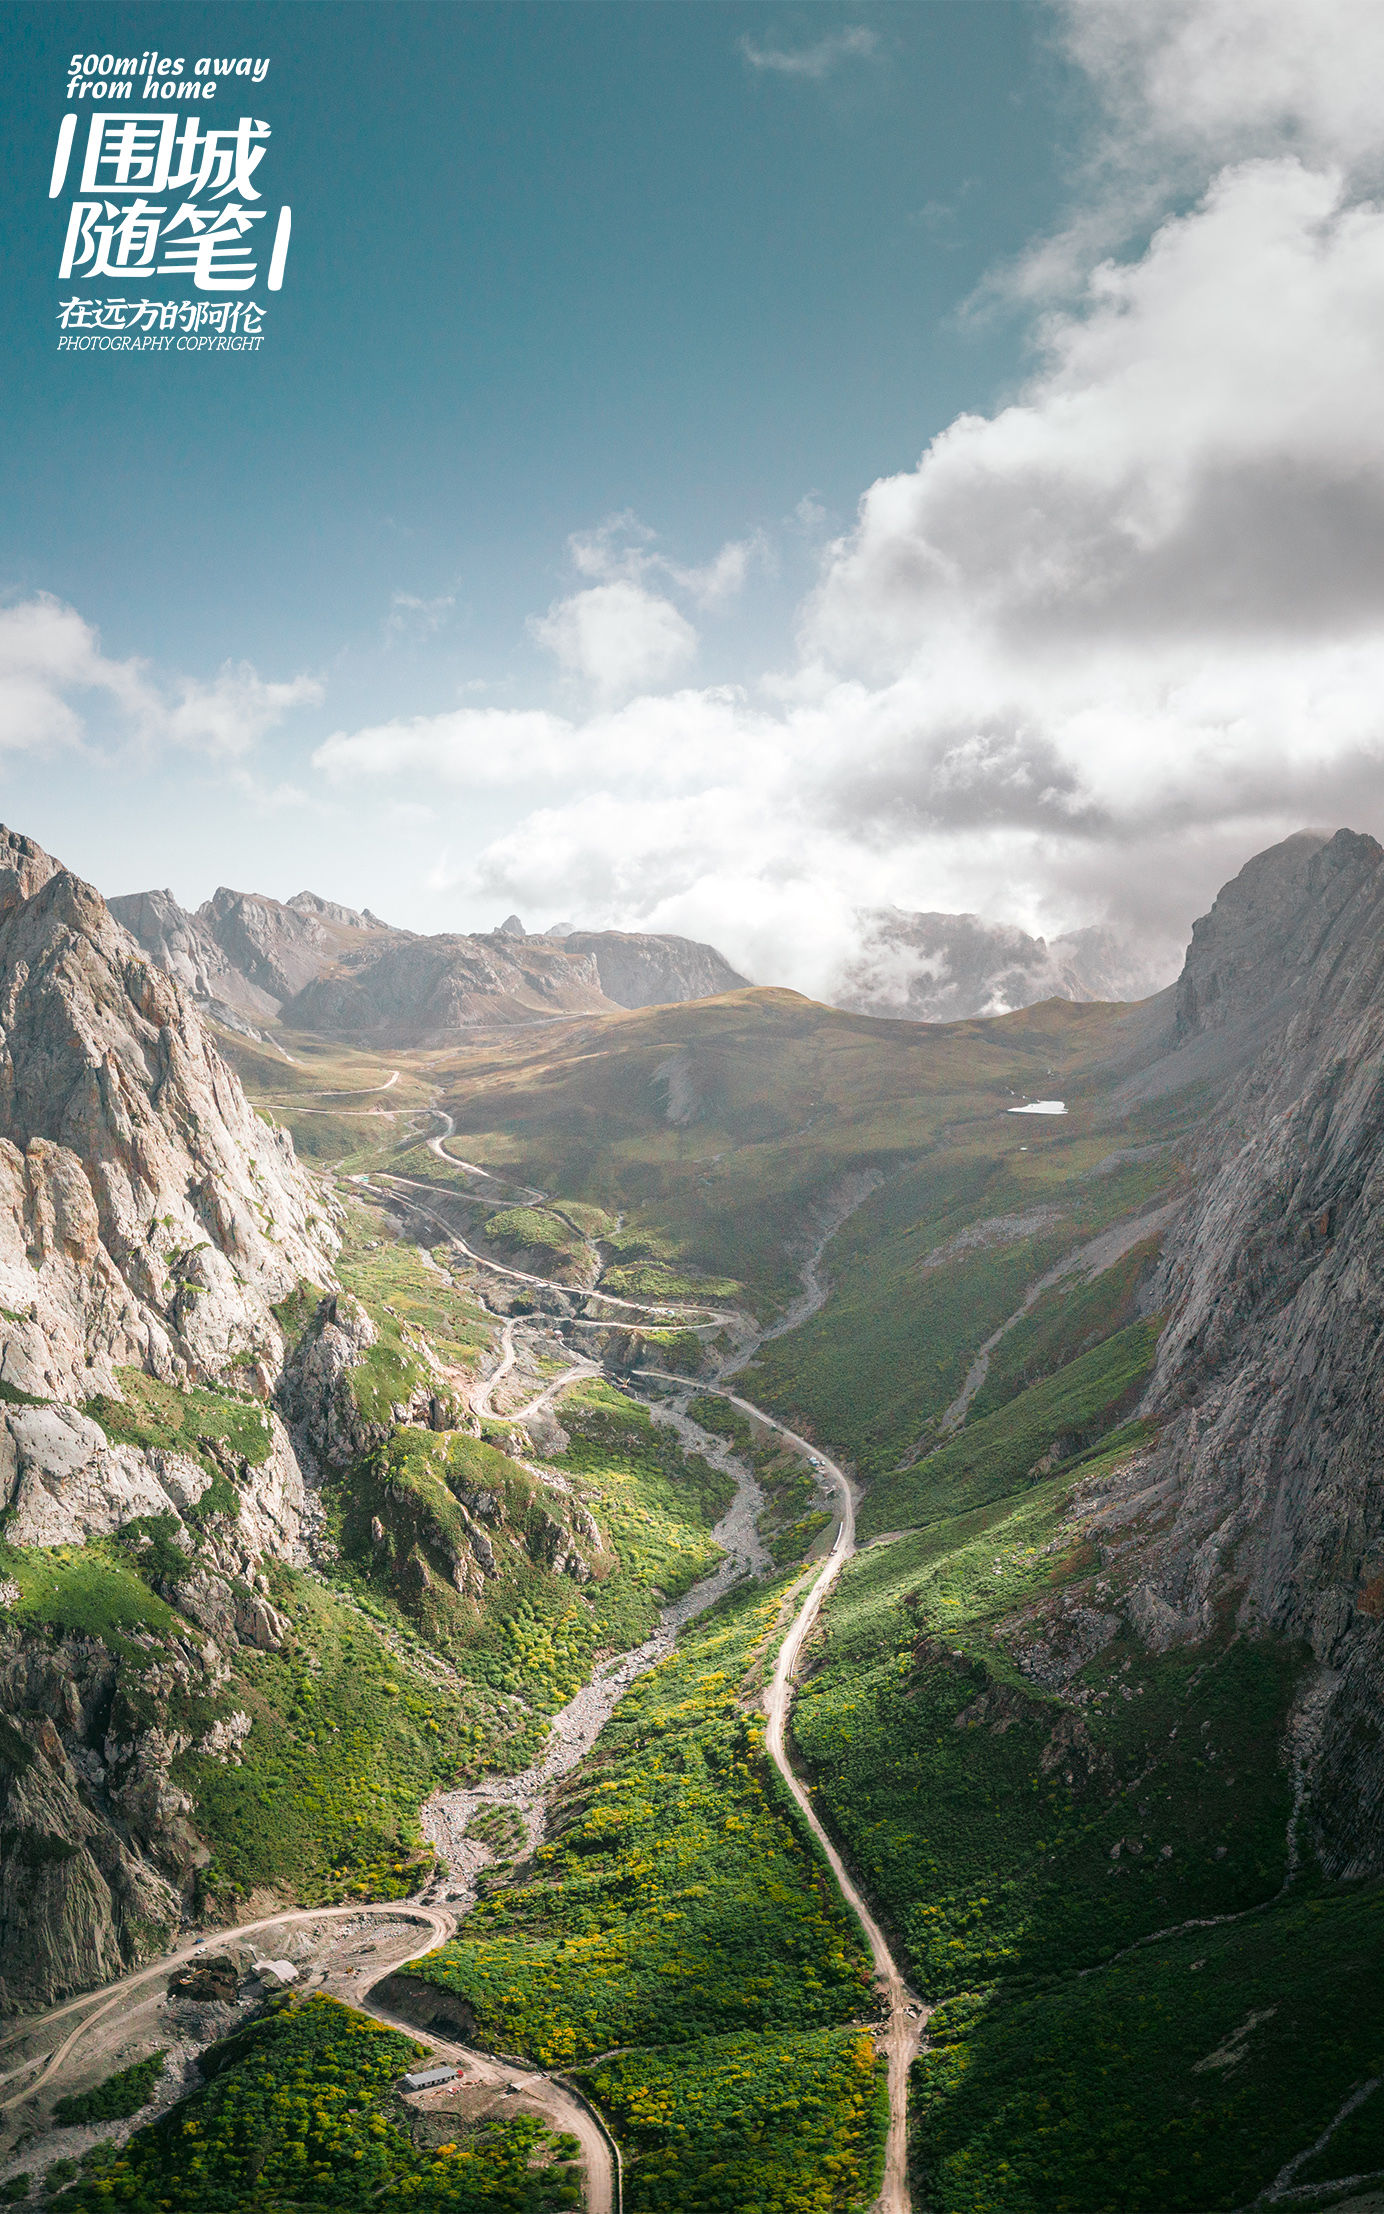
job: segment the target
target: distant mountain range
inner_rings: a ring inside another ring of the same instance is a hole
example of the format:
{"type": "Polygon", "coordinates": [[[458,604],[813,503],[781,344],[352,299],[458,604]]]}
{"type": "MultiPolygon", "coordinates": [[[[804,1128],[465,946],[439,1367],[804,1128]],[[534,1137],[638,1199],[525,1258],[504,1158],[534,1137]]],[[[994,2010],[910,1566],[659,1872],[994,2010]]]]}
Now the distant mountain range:
{"type": "Polygon", "coordinates": [[[368,909],[358,912],[304,891],[286,903],[222,887],[194,913],[183,909],[166,889],[116,897],[110,910],[155,961],[183,984],[208,1012],[235,1029],[281,1020],[286,1027],[390,1046],[439,1046],[482,1028],[523,1024],[556,1016],[683,1002],[739,989],[748,982],[712,947],[676,935],[572,930],[532,937],[512,915],[494,933],[420,935],[388,925],[368,909]]]}
{"type": "MultiPolygon", "coordinates": [[[[533,934],[512,914],[490,933],[418,935],[304,890],[286,902],[223,887],[194,912],[183,909],[166,889],[113,898],[110,910],[157,963],[180,981],[206,1011],[233,1029],[272,1024],[390,1047],[441,1045],[484,1029],[609,1010],[684,1003],[743,988],[749,982],[711,945],[673,934],[582,930],[562,921],[533,934]]],[[[943,1022],[1014,1011],[1054,996],[1080,1002],[1140,1000],[1168,984],[1177,962],[1146,957],[1113,931],[1092,927],[1049,941],[971,914],[916,913],[890,908],[863,913],[861,948],[822,995],[828,1004],[882,1018],[943,1022]]]]}
{"type": "Polygon", "coordinates": [[[877,1016],[939,1022],[1012,1012],[1054,996],[1078,1002],[1141,1000],[1166,986],[1177,973],[1181,951],[1149,957],[1111,929],[1091,927],[1047,941],[1010,925],[990,923],[976,915],[905,911],[889,907],[862,914],[862,947],[825,996],[832,1005],[877,1016]]]}

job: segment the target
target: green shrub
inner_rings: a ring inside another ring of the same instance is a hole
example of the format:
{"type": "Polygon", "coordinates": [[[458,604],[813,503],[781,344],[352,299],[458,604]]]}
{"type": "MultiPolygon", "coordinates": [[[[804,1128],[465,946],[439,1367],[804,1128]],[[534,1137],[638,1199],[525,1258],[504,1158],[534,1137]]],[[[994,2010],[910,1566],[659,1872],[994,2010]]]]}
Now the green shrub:
{"type": "Polygon", "coordinates": [[[58,1633],[70,1632],[100,1638],[116,1655],[138,1652],[133,1640],[147,1632],[162,1639],[181,1629],[180,1617],[137,1574],[119,1543],[98,1539],[86,1545],[40,1548],[0,1546],[0,1576],[18,1587],[19,1597],[8,1610],[17,1621],[58,1633]]]}
{"type": "Polygon", "coordinates": [[[417,2143],[393,2094],[400,2075],[419,2061],[426,2049],[321,1994],[299,2004],[281,2004],[202,2056],[205,2086],[141,2131],[65,2195],[61,2204],[87,2214],[118,2208],[136,2214],[244,2214],[245,2209],[301,2209],[307,2214],[370,2208],[384,2214],[546,2214],[572,2203],[564,2169],[530,2165],[552,2142],[544,2125],[531,2116],[457,2127],[455,2140],[436,2146],[417,2143]]]}
{"type": "Polygon", "coordinates": [[[584,1251],[584,1239],[554,1213],[530,1207],[514,1207],[495,1211],[485,1219],[484,1234],[487,1241],[499,1246],[565,1257],[584,1251]]]}
{"type": "Polygon", "coordinates": [[[52,2118],[60,2126],[72,2126],[93,2121],[120,2119],[133,2115],[149,2102],[163,2071],[164,2052],[160,2050],[107,2078],[103,2083],[89,2091],[70,2095],[57,2100],[52,2118]]]}
{"type": "Polygon", "coordinates": [[[586,2072],[583,2078],[615,2126],[626,2153],[626,2214],[741,2214],[752,2205],[764,2214],[828,2214],[869,2204],[880,2181],[880,2153],[887,2124],[887,2083],[868,2032],[840,2029],[708,2039],[692,2048],[620,2055],[586,2072]]]}
{"type": "Polygon", "coordinates": [[[763,1752],[763,1724],[742,1709],[741,1686],[747,1670],[758,1671],[777,1626],[781,1594],[777,1589],[741,1595],[687,1631],[674,1657],[636,1681],[556,1803],[556,1837],[537,1854],[538,1874],[473,1910],[456,1939],[409,1971],[463,1997],[477,2012],[479,2041],[498,2049],[530,2051],[543,2065],[565,2064],[618,2046],[681,2043],[747,2030],[803,2030],[847,2021],[862,2007],[868,1980],[863,1944],[824,1867],[782,1807],[763,1752]]]}

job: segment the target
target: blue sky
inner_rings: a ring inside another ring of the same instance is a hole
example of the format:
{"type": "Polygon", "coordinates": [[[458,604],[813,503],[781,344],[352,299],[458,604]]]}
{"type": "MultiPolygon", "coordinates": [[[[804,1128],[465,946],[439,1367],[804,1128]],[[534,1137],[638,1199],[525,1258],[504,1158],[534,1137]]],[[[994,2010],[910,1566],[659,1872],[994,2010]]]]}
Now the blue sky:
{"type": "MultiPolygon", "coordinates": [[[[1205,254],[1340,220],[1345,202],[1287,204],[1290,158],[1316,175],[1373,159],[1346,77],[1294,93],[1294,10],[1273,0],[1167,0],[1158,40],[1133,0],[776,6],[652,0],[10,8],[3,94],[14,189],[6,235],[0,589],[10,620],[2,811],[112,893],[166,881],[190,904],[223,880],[286,896],[306,883],[421,928],[483,927],[503,912],[703,929],[756,968],[811,982],[846,954],[856,906],[972,906],[1057,925],[1109,911],[1132,839],[1188,841],[1185,795],[1150,788],[1141,760],[1223,761],[1225,732],[1275,689],[1229,645],[1216,650],[1237,699],[1199,711],[1192,743],[1147,721],[1191,669],[1131,662],[1129,613],[1092,603],[1090,525],[1069,545],[1075,486],[1152,481],[1220,370],[1175,336],[1188,303],[1214,323],[1205,254]],[[246,108],[273,128],[259,181],[294,210],[291,257],[254,356],[59,354],[56,269],[66,205],[45,198],[71,52],[149,49],[271,59],[263,85],[220,95],[217,122],[246,108]],[[1229,215],[1206,196],[1258,175],[1258,202],[1229,215]],[[1283,81],[1255,94],[1246,50],[1284,60],[1283,81]],[[1037,456],[1019,494],[1011,464],[1027,426],[1037,456]],[[1113,378],[1141,395],[1111,432],[1113,378]],[[1084,407],[1092,434],[1077,452],[1062,431],[1084,407]],[[976,641],[1000,594],[1003,638],[976,641]],[[1091,764],[1129,761],[1118,791],[1091,764]],[[1003,547],[1028,544],[1026,584],[1003,547]],[[977,544],[947,538],[964,510],[977,544]]],[[[1168,900],[1197,898],[1207,871],[1324,785],[1302,735],[1260,728],[1248,758],[1288,761],[1273,787],[1217,801],[1168,900]]],[[[1334,0],[1341,46],[1366,61],[1368,11],[1334,0]]],[[[1356,776],[1373,740],[1354,715],[1331,756],[1356,776]]],[[[1101,511],[1125,553],[1148,523],[1101,511]]],[[[1182,922],[1145,893],[1148,928],[1182,922]]],[[[1284,448],[1277,420],[1253,469],[1284,448]]]]}

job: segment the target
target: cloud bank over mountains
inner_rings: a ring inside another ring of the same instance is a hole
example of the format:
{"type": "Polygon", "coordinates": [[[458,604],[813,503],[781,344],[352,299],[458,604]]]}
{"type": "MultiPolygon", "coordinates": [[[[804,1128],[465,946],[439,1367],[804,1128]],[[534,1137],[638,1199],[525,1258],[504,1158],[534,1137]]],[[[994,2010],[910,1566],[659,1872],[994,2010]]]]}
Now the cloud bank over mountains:
{"type": "MultiPolygon", "coordinates": [[[[429,798],[444,821],[467,792],[506,796],[505,825],[449,872],[458,894],[615,925],[712,937],[748,974],[824,991],[854,953],[859,909],[967,909],[1048,934],[1118,918],[1172,958],[1189,917],[1248,853],[1307,823],[1384,829],[1379,782],[1384,720],[1384,215],[1379,201],[1384,21],[1372,0],[1169,0],[1068,0],[1060,33],[1101,97],[1103,119],[1064,232],[1041,240],[990,289],[1031,315],[1032,372],[1007,407],[955,419],[911,469],[871,484],[800,611],[795,653],[751,688],[698,685],[699,624],[730,603],[765,546],[734,540],[704,569],[680,567],[628,516],[571,542],[574,589],[531,620],[531,634],[557,665],[555,706],[470,705],[336,730],[312,754],[319,785],[373,808],[384,794],[429,798]]],[[[159,688],[139,663],[111,663],[72,611],[34,601],[0,616],[0,740],[80,744],[83,691],[142,737],[244,760],[281,719],[317,696],[313,678],[276,685],[229,667],[209,684],[159,688]]],[[[751,65],[791,77],[786,57],[753,56],[751,65]]]]}

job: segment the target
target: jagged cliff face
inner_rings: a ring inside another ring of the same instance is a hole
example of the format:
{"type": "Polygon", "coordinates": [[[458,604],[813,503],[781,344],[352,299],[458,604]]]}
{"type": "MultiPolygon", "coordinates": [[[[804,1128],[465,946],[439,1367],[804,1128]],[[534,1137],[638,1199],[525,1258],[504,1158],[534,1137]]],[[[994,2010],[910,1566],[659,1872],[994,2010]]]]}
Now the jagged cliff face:
{"type": "Polygon", "coordinates": [[[278,1003],[236,967],[200,919],[183,911],[168,890],[157,890],[110,900],[110,911],[149,955],[194,997],[217,1008],[263,1019],[273,1018],[278,1003]]]}
{"type": "Polygon", "coordinates": [[[122,1399],[121,1369],[183,1387],[231,1381],[269,1400],[286,1347],[272,1307],[305,1279],[328,1283],[336,1235],[294,1157],[290,1139],[259,1120],[209,1040],[183,986],[143,952],[94,891],[28,840],[0,829],[0,1504],[10,1548],[73,1546],[147,1526],[163,1532],[157,1584],[186,1627],[171,1637],[36,1636],[9,1615],[17,1586],[0,1596],[0,2005],[34,2004],[122,1970],[178,1913],[204,1851],[169,1769],[190,1735],[155,1718],[174,1696],[205,1700],[225,1681],[238,1645],[274,1645],[283,1627],[264,1591],[263,1560],[299,1557],[304,1496],[300,1469],[282,1421],[264,1405],[250,1458],[203,1438],[196,1452],[113,1441],[88,1409],[122,1399]],[[225,1480],[214,1513],[201,1511],[216,1470],[225,1480]]]}
{"type": "Polygon", "coordinates": [[[247,982],[279,1007],[326,970],[344,952],[350,952],[361,935],[375,939],[395,939],[408,936],[305,892],[288,904],[222,887],[198,910],[196,918],[247,982]]]}
{"type": "Polygon", "coordinates": [[[270,1309],[303,1277],[321,1279],[335,1238],[295,1159],[290,1139],[255,1116],[179,985],[142,952],[92,889],[23,840],[0,835],[0,1308],[0,1379],[36,1396],[75,1402],[110,1384],[114,1365],[134,1365],[166,1378],[221,1375],[238,1356],[279,1366],[283,1341],[270,1309]]]}
{"type": "Polygon", "coordinates": [[[1157,1448],[1144,1457],[1108,1509],[1109,1525],[1139,1532],[1130,1619],[1156,1647],[1231,1628],[1307,1641],[1317,1662],[1309,1783],[1324,1863],[1336,1875],[1384,1869],[1384,1481],[1384,884],[1384,853],[1374,840],[1343,831],[1333,838],[1304,835],[1253,861],[1197,926],[1176,997],[1176,1045],[1149,1073],[1153,1093],[1174,1090],[1181,1069],[1197,1081],[1201,1040],[1238,1053],[1241,1065],[1208,1100],[1195,1192],[1168,1237],[1153,1300],[1168,1313],[1146,1409],[1164,1423],[1157,1448]]]}

